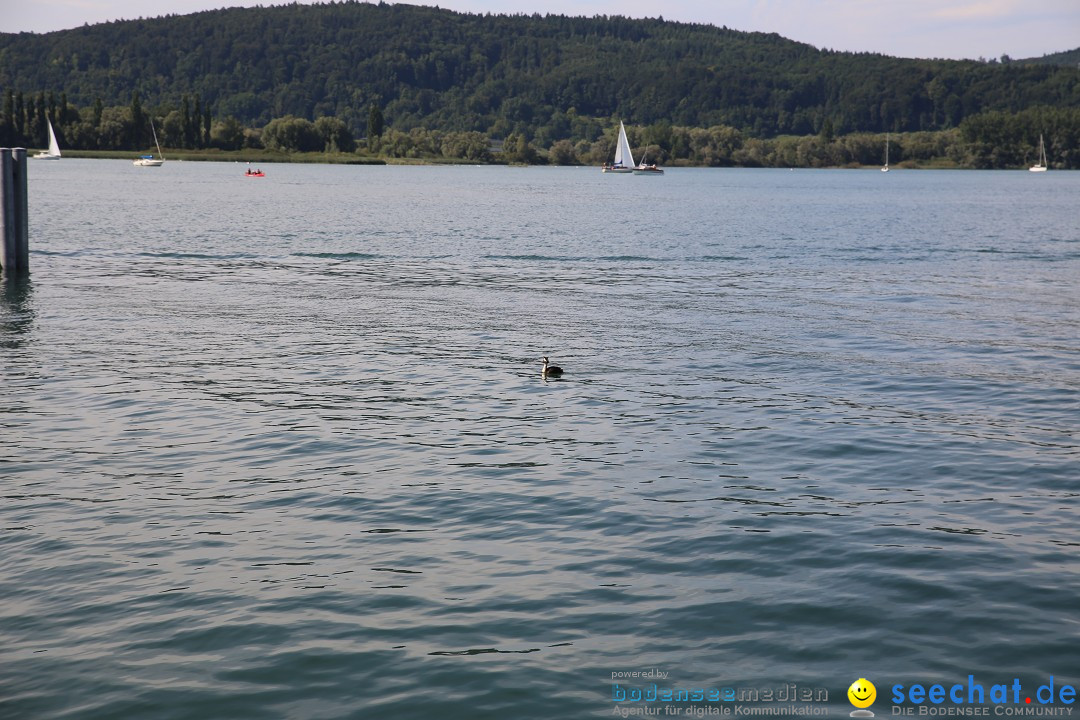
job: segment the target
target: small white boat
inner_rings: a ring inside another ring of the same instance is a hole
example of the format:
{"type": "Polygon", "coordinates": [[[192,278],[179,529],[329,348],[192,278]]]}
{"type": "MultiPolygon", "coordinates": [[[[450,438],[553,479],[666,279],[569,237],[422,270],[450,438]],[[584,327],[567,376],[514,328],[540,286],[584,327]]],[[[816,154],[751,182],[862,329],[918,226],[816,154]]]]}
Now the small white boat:
{"type": "Polygon", "coordinates": [[[61,158],[61,154],[53,127],[47,115],[46,120],[48,125],[49,137],[49,149],[38,153],[34,155],[34,159],[57,160],[61,158]]]}
{"type": "Polygon", "coordinates": [[[644,152],[640,163],[634,167],[633,173],[636,175],[663,175],[664,171],[656,166],[656,164],[647,164],[644,152]]]}
{"type": "Polygon", "coordinates": [[[1045,172],[1047,169],[1047,161],[1042,133],[1040,134],[1039,151],[1039,161],[1033,166],[1029,168],[1029,172],[1045,172]]]}
{"type": "Polygon", "coordinates": [[[889,133],[887,133],[886,144],[885,163],[883,167],[881,168],[881,172],[889,172],[889,133]]]}
{"type": "Polygon", "coordinates": [[[143,167],[158,167],[162,166],[164,162],[164,158],[157,138],[155,129],[151,118],[150,122],[155,144],[157,148],[159,157],[157,159],[152,155],[145,155],[138,158],[133,161],[133,165],[143,167]]]}
{"type": "Polygon", "coordinates": [[[603,173],[629,173],[633,172],[635,165],[626,135],[623,123],[620,120],[620,127],[618,139],[615,152],[614,161],[611,165],[605,165],[601,168],[603,173]]]}

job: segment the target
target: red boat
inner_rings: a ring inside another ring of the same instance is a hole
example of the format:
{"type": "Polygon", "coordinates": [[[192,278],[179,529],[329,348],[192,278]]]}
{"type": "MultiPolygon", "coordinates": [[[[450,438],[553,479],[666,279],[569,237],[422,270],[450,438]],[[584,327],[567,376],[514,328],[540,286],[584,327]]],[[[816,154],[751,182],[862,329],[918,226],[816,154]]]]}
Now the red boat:
{"type": "Polygon", "coordinates": [[[245,177],[255,177],[260,178],[265,176],[264,172],[260,170],[252,171],[248,169],[245,173],[245,177]]]}

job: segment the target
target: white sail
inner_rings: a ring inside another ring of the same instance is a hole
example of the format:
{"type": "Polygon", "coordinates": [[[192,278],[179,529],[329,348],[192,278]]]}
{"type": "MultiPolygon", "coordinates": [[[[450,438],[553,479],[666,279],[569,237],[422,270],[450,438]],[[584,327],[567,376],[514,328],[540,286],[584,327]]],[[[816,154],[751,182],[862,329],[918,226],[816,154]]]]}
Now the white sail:
{"type": "Polygon", "coordinates": [[[61,159],[61,154],[54,130],[50,120],[46,115],[46,121],[48,126],[49,136],[49,147],[48,151],[43,151],[34,155],[34,159],[61,159]]]}
{"type": "Polygon", "coordinates": [[[633,168],[635,165],[625,131],[624,124],[620,120],[620,129],[618,138],[618,142],[615,153],[614,166],[619,167],[633,168]]]}
{"type": "Polygon", "coordinates": [[[52,125],[48,118],[47,119],[50,140],[49,149],[49,154],[60,158],[61,154],[56,136],[52,125]]]}

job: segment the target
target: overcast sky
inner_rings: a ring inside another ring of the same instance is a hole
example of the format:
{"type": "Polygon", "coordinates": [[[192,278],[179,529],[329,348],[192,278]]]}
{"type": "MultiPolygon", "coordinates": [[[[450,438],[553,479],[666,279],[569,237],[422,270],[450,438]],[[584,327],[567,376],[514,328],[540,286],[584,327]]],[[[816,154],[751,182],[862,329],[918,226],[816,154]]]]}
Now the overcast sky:
{"type": "MultiPolygon", "coordinates": [[[[1080,47],[1080,0],[436,0],[416,3],[469,12],[565,14],[590,16],[600,14],[646,17],[662,16],[667,20],[707,23],[739,30],[772,32],[822,48],[856,51],[873,51],[902,57],[997,58],[1006,53],[1014,58],[1027,58],[1080,47]]],[[[0,0],[0,32],[46,32],[113,20],[189,13],[222,7],[282,4],[277,0],[0,0]]]]}

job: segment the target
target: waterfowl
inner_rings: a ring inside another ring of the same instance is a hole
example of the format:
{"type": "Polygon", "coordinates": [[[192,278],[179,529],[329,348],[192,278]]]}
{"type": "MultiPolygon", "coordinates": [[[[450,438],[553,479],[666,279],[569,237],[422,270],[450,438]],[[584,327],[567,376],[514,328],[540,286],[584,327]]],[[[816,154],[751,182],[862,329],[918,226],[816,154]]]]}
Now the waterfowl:
{"type": "Polygon", "coordinates": [[[547,377],[558,377],[562,375],[563,371],[561,367],[550,365],[548,357],[544,355],[543,360],[542,376],[547,377]]]}

